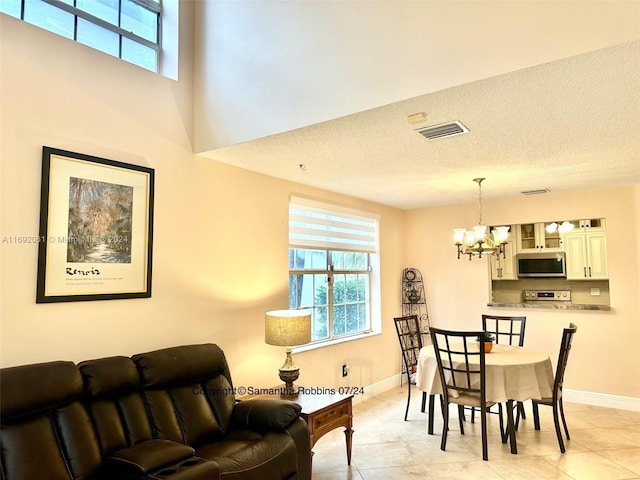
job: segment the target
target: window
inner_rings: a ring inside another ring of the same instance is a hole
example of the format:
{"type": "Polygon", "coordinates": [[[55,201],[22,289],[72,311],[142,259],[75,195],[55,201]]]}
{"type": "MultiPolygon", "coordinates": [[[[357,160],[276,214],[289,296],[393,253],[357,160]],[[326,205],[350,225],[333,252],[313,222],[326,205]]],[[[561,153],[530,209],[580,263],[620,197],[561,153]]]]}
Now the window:
{"type": "Polygon", "coordinates": [[[330,341],[376,330],[379,307],[378,257],[377,253],[378,237],[378,218],[364,212],[357,212],[301,198],[292,198],[289,205],[289,308],[309,309],[312,313],[312,342],[330,341]]]}
{"type": "Polygon", "coordinates": [[[160,0],[1,0],[0,5],[0,12],[10,15],[55,33],[155,72],[159,72],[161,9],[160,0]]]}

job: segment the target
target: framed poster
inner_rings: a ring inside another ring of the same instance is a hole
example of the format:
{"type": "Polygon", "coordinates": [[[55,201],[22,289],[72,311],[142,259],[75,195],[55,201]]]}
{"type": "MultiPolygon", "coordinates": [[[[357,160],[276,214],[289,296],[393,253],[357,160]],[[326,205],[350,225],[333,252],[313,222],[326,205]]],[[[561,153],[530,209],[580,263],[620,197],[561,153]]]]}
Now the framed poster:
{"type": "Polygon", "coordinates": [[[36,303],[121,299],[151,297],[151,289],[154,180],[154,169],[57,149],[44,146],[43,151],[37,288],[36,303]]]}

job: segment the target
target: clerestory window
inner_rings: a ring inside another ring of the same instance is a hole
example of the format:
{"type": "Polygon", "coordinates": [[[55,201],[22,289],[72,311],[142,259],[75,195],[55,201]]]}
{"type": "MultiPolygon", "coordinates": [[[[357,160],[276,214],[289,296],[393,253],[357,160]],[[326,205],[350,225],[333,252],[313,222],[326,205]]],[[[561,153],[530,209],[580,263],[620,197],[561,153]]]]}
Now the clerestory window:
{"type": "Polygon", "coordinates": [[[0,12],[10,15],[42,28],[155,72],[159,72],[161,45],[161,0],[1,0],[0,5],[0,12]]]}

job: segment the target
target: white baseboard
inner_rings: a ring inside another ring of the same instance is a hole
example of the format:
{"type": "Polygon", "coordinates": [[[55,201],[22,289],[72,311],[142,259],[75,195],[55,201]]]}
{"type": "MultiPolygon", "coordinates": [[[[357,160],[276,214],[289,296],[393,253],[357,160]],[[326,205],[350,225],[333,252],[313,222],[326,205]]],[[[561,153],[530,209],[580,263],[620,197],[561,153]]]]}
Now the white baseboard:
{"type": "Polygon", "coordinates": [[[356,404],[364,400],[369,399],[394,388],[400,386],[401,375],[397,374],[365,387],[364,388],[364,395],[354,395],[353,403],[356,404]]]}
{"type": "Polygon", "coordinates": [[[571,402],[610,408],[634,411],[640,412],[640,398],[619,396],[607,394],[567,389],[563,389],[563,397],[567,402],[571,402]]]}
{"type": "MultiPolygon", "coordinates": [[[[568,402],[625,410],[640,412],[640,398],[619,396],[615,395],[568,389],[563,390],[564,399],[568,402]]],[[[354,404],[373,397],[391,389],[400,386],[400,382],[401,376],[398,374],[368,386],[364,388],[364,395],[355,395],[353,400],[354,404]]]]}

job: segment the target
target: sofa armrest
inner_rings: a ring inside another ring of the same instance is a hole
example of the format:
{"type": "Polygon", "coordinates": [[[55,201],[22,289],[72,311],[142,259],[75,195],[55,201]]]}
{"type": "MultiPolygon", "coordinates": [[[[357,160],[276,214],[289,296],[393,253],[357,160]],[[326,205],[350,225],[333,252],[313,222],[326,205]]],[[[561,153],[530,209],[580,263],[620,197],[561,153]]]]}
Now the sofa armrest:
{"type": "Polygon", "coordinates": [[[260,432],[271,431],[282,431],[290,424],[300,416],[301,406],[295,403],[289,401],[273,399],[257,399],[244,400],[235,404],[231,422],[233,427],[238,428],[244,428],[260,432]]]}
{"type": "Polygon", "coordinates": [[[187,459],[193,457],[195,453],[194,449],[186,445],[167,440],[159,439],[154,439],[143,442],[130,447],[118,450],[111,454],[107,459],[108,462],[119,470],[145,474],[158,469],[187,459]]]}

